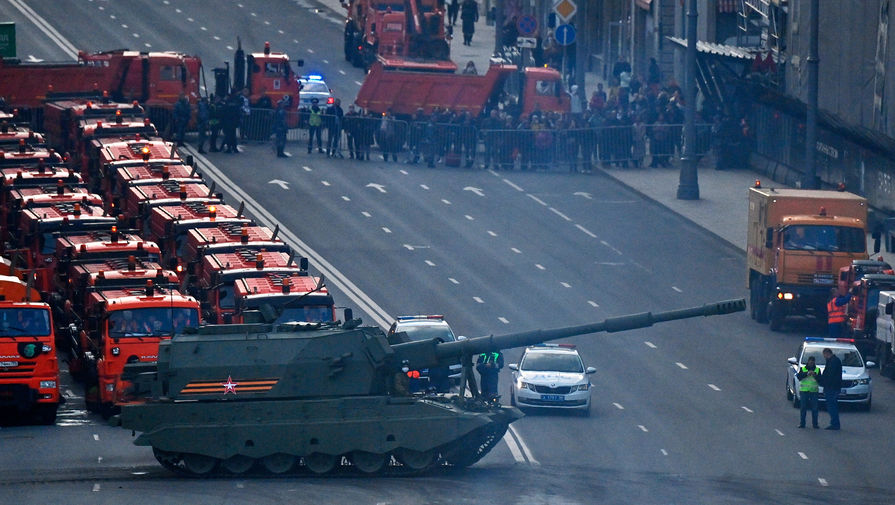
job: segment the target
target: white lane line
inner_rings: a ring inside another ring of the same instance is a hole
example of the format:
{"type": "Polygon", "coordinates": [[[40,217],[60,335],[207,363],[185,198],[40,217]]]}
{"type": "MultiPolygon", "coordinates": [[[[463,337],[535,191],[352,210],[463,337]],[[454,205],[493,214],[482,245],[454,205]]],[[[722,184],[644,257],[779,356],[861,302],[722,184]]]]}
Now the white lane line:
{"type": "Polygon", "coordinates": [[[523,452],[525,456],[528,460],[531,465],[538,465],[540,464],[533,456],[530,450],[518,432],[513,426],[509,426],[509,430],[518,443],[523,452]]]}
{"type": "Polygon", "coordinates": [[[482,304],[484,303],[483,299],[477,296],[474,296],[473,299],[475,301],[478,303],[482,304]]]}
{"type": "Polygon", "coordinates": [[[506,324],[510,323],[509,322],[505,317],[498,317],[498,320],[503,323],[506,324]]]}
{"type": "Polygon", "coordinates": [[[459,284],[459,281],[453,278],[448,278],[449,281],[454,284],[457,285],[459,284]]]}
{"type": "Polygon", "coordinates": [[[617,254],[619,255],[623,255],[623,253],[619,250],[604,240],[601,240],[601,244],[608,248],[612,250],[617,254]]]}
{"type": "Polygon", "coordinates": [[[713,389],[715,391],[721,391],[721,388],[713,384],[707,384],[709,388],[713,389]]]}
{"type": "Polygon", "coordinates": [[[656,349],[657,347],[655,344],[649,341],[645,341],[644,344],[653,349],[656,349]]]}
{"type": "Polygon", "coordinates": [[[597,235],[590,231],[586,228],[579,224],[574,225],[581,231],[588,235],[592,238],[597,238],[597,235]]]}
{"type": "Polygon", "coordinates": [[[643,425],[637,425],[640,430],[644,432],[648,432],[648,429],[643,425]]]}
{"type": "Polygon", "coordinates": [[[340,69],[339,72],[342,75],[346,75],[346,72],[345,71],[340,69]]]}
{"type": "Polygon", "coordinates": [[[827,487],[829,485],[826,479],[822,478],[818,478],[818,482],[819,482],[821,486],[827,487]]]}
{"type": "Polygon", "coordinates": [[[521,251],[518,249],[512,246],[511,251],[518,254],[521,254],[521,251]]]}
{"type": "Polygon", "coordinates": [[[527,194],[527,196],[535,201],[541,205],[546,207],[548,204],[542,200],[535,196],[531,194],[527,194]]]}
{"type": "Polygon", "coordinates": [[[469,215],[465,215],[465,218],[470,221],[474,221],[474,217],[473,217],[469,215]]]}
{"type": "Polygon", "coordinates": [[[665,456],[669,455],[668,454],[668,452],[664,449],[660,449],[660,452],[665,456]]]}
{"type": "Polygon", "coordinates": [[[620,410],[624,410],[624,408],[621,404],[614,402],[613,405],[614,406],[618,409],[620,410]]]}
{"type": "Polygon", "coordinates": [[[329,63],[328,59],[324,59],[321,61],[325,64],[329,64],[329,63]]]}
{"type": "Polygon", "coordinates": [[[524,463],[525,461],[520,449],[519,448],[509,431],[504,433],[503,439],[508,447],[515,461],[520,463],[524,463]]]}
{"type": "Polygon", "coordinates": [[[599,306],[595,301],[589,300],[588,299],[588,304],[595,308],[599,308],[599,306]]]}
{"type": "Polygon", "coordinates": [[[797,453],[801,459],[806,460],[808,459],[808,456],[803,452],[800,451],[797,453]]]}
{"type": "Polygon", "coordinates": [[[740,407],[748,413],[753,413],[753,410],[752,410],[745,406],[742,406],[740,407]]]}
{"type": "MultiPolygon", "coordinates": [[[[45,19],[38,15],[27,5],[23,1],[17,0],[10,0],[11,4],[31,21],[68,56],[72,59],[77,59],[78,50],[71,42],[66,39],[48,23],[45,19]]],[[[98,9],[103,10],[102,5],[98,9]]]]}
{"type": "Polygon", "coordinates": [[[349,197],[345,195],[344,195],[340,198],[344,199],[342,200],[347,202],[350,201],[351,201],[349,197]]]}
{"type": "Polygon", "coordinates": [[[207,27],[203,26],[202,27],[201,25],[200,30],[205,31],[207,31],[207,27]]]}
{"type": "Polygon", "coordinates": [[[679,293],[680,293],[684,292],[679,288],[675,286],[670,287],[675,291],[679,293]]]}
{"type": "Polygon", "coordinates": [[[429,190],[430,189],[428,185],[424,184],[420,184],[420,187],[425,190],[429,190]]]}
{"type": "Polygon", "coordinates": [[[101,487],[99,483],[95,483],[93,486],[92,491],[95,492],[99,492],[101,487]]]}
{"type": "Polygon", "coordinates": [[[362,215],[368,218],[372,217],[370,213],[366,211],[361,211],[362,215]]]}
{"type": "Polygon", "coordinates": [[[535,264],[536,268],[543,271],[543,270],[547,270],[546,269],[543,265],[539,264],[535,264]]]}
{"type": "Polygon", "coordinates": [[[775,431],[780,437],[785,436],[783,432],[781,430],[777,429],[775,429],[775,431]]]}
{"type": "Polygon", "coordinates": [[[495,237],[497,237],[497,235],[494,231],[488,230],[487,232],[490,236],[495,237]]]}
{"type": "Polygon", "coordinates": [[[409,251],[413,251],[415,249],[412,245],[408,244],[403,244],[403,247],[409,250],[409,251]]]}
{"type": "Polygon", "coordinates": [[[675,364],[682,369],[686,370],[688,367],[682,363],[680,362],[676,362],[675,364]]]}
{"type": "Polygon", "coordinates": [[[562,218],[567,221],[571,222],[573,220],[572,219],[553,207],[550,207],[549,210],[562,218]]]}
{"type": "Polygon", "coordinates": [[[283,35],[286,33],[281,29],[279,29],[277,30],[278,34],[283,35]]]}
{"type": "Polygon", "coordinates": [[[311,172],[312,170],[312,168],[308,166],[301,166],[303,167],[301,168],[307,172],[311,172]]]}
{"type": "Polygon", "coordinates": [[[354,82],[357,86],[361,86],[362,84],[362,83],[358,81],[354,81],[354,82]]]}
{"type": "Polygon", "coordinates": [[[447,205],[451,205],[451,202],[449,200],[445,199],[441,199],[442,202],[447,205]]]}
{"type": "Polygon", "coordinates": [[[560,283],[563,287],[570,288],[571,288],[571,285],[569,283],[565,282],[560,282],[560,283]]]}
{"type": "Polygon", "coordinates": [[[408,175],[408,172],[406,170],[402,169],[398,171],[400,172],[400,173],[404,175],[408,175]]]}
{"type": "Polygon", "coordinates": [[[216,35],[212,37],[214,38],[213,39],[217,41],[220,41],[221,39],[221,37],[216,35]]]}
{"type": "Polygon", "coordinates": [[[327,187],[331,185],[330,184],[328,181],[324,180],[322,180],[321,183],[322,184],[327,187]]]}
{"type": "Polygon", "coordinates": [[[389,228],[385,227],[380,228],[386,233],[389,234],[393,233],[392,232],[389,228]]]}
{"type": "Polygon", "coordinates": [[[425,262],[428,266],[436,266],[436,264],[430,260],[426,259],[425,262]]]}
{"type": "Polygon", "coordinates": [[[506,179],[502,179],[503,181],[504,182],[514,189],[520,192],[524,192],[524,189],[510,181],[506,179]]]}
{"type": "Polygon", "coordinates": [[[99,435],[97,434],[93,434],[93,438],[95,441],[99,441],[99,435]]]}

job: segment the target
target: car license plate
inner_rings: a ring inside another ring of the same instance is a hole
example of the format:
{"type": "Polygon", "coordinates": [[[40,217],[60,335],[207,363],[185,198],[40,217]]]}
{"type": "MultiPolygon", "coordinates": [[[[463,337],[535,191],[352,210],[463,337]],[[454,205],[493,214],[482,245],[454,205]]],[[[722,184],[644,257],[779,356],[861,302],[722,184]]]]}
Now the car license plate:
{"type": "Polygon", "coordinates": [[[16,367],[20,364],[19,363],[15,361],[0,361],[0,367],[16,367]]]}
{"type": "Polygon", "coordinates": [[[546,401],[562,401],[564,400],[564,396],[562,395],[541,395],[541,400],[546,401]]]}

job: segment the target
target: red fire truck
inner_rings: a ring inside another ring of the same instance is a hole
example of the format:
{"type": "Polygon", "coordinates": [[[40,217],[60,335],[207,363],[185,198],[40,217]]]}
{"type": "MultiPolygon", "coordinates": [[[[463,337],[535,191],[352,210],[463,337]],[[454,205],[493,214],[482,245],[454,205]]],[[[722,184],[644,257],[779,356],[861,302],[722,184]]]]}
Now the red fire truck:
{"type": "Polygon", "coordinates": [[[0,210],[0,225],[3,229],[4,235],[16,229],[19,221],[21,211],[25,208],[35,209],[63,203],[70,203],[77,202],[88,205],[103,206],[103,200],[97,195],[92,194],[78,182],[72,186],[66,184],[63,180],[59,178],[54,185],[24,187],[20,188],[12,187],[9,192],[4,192],[4,204],[0,210]]]}
{"type": "Polygon", "coordinates": [[[121,201],[125,194],[128,187],[143,184],[155,184],[170,180],[180,183],[204,183],[194,167],[183,163],[183,160],[175,159],[167,159],[165,160],[152,160],[145,162],[130,160],[106,164],[106,174],[104,175],[102,191],[112,208],[117,209],[121,207],[121,201]]]}
{"type": "Polygon", "coordinates": [[[252,224],[251,219],[242,216],[242,206],[238,210],[226,204],[208,204],[201,202],[193,202],[154,207],[151,211],[149,221],[150,238],[161,246],[164,258],[163,264],[173,269],[183,256],[187,233],[192,229],[216,227],[221,224],[242,225],[252,224]]]}
{"type": "Polygon", "coordinates": [[[83,139],[93,136],[94,131],[84,131],[83,126],[99,123],[115,123],[122,124],[127,117],[128,123],[138,121],[142,127],[145,116],[145,110],[137,102],[123,103],[100,99],[95,101],[87,98],[75,100],[64,100],[49,102],[44,105],[44,128],[49,138],[49,145],[59,152],[77,153],[80,160],[83,153],[83,139]]]}
{"type": "Polygon", "coordinates": [[[160,140],[142,139],[123,140],[104,138],[99,138],[92,141],[87,153],[87,160],[81,163],[82,173],[93,190],[97,192],[108,189],[99,185],[100,180],[106,181],[114,172],[119,165],[115,163],[124,161],[145,162],[152,160],[179,160],[179,156],[173,143],[160,140]]]}
{"type": "Polygon", "coordinates": [[[264,226],[241,224],[220,224],[214,227],[191,229],[187,235],[186,244],[183,249],[182,258],[186,265],[186,270],[191,284],[202,277],[203,262],[202,257],[209,254],[224,253],[249,250],[253,251],[282,252],[289,253],[292,249],[278,237],[279,227],[272,231],[264,226]]]}
{"type": "Polygon", "coordinates": [[[182,182],[170,179],[155,183],[140,183],[127,187],[119,210],[125,221],[132,224],[134,228],[147,232],[146,227],[151,209],[159,206],[186,203],[222,204],[222,194],[215,195],[211,189],[203,183],[195,182],[182,182]]]}
{"type": "Polygon", "coordinates": [[[32,413],[42,424],[54,424],[57,410],[60,401],[59,386],[59,369],[55,346],[54,327],[49,305],[39,301],[41,296],[16,277],[1,275],[0,280],[0,407],[14,410],[17,414],[32,413]]]}
{"type": "Polygon", "coordinates": [[[290,274],[274,273],[259,277],[239,278],[234,281],[235,314],[233,322],[246,323],[250,322],[285,323],[295,321],[299,322],[334,321],[336,317],[333,299],[326,289],[323,279],[311,276],[306,272],[295,272],[290,274]]]}

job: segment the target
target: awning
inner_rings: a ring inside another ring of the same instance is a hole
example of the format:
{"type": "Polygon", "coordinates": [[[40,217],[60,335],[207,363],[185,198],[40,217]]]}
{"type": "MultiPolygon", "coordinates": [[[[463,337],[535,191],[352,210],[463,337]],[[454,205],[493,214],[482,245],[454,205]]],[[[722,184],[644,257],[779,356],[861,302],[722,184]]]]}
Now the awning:
{"type": "MultiPolygon", "coordinates": [[[[702,41],[697,41],[697,51],[699,52],[723,56],[740,59],[754,60],[756,53],[761,53],[762,51],[756,48],[749,48],[702,41]]],[[[667,37],[668,40],[684,48],[688,47],[686,39],[675,37],[667,37]]]]}

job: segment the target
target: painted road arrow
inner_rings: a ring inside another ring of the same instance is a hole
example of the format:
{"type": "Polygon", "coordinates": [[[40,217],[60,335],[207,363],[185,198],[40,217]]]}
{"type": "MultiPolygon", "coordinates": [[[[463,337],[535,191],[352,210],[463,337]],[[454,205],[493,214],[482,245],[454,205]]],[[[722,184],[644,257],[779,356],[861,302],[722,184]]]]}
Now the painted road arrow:
{"type": "Polygon", "coordinates": [[[286,181],[281,180],[277,179],[275,179],[268,181],[268,184],[276,184],[280,186],[281,188],[285,190],[289,190],[288,182],[286,181]]]}
{"type": "Polygon", "coordinates": [[[465,191],[470,191],[481,197],[483,197],[484,196],[483,189],[474,187],[468,186],[462,189],[465,191]]]}
{"type": "Polygon", "coordinates": [[[383,185],[375,183],[369,183],[365,186],[367,187],[371,187],[376,189],[382,193],[387,193],[387,192],[383,185]]]}
{"type": "Polygon", "coordinates": [[[590,193],[584,192],[576,192],[575,191],[574,196],[581,196],[587,199],[592,199],[592,197],[590,193]]]}

